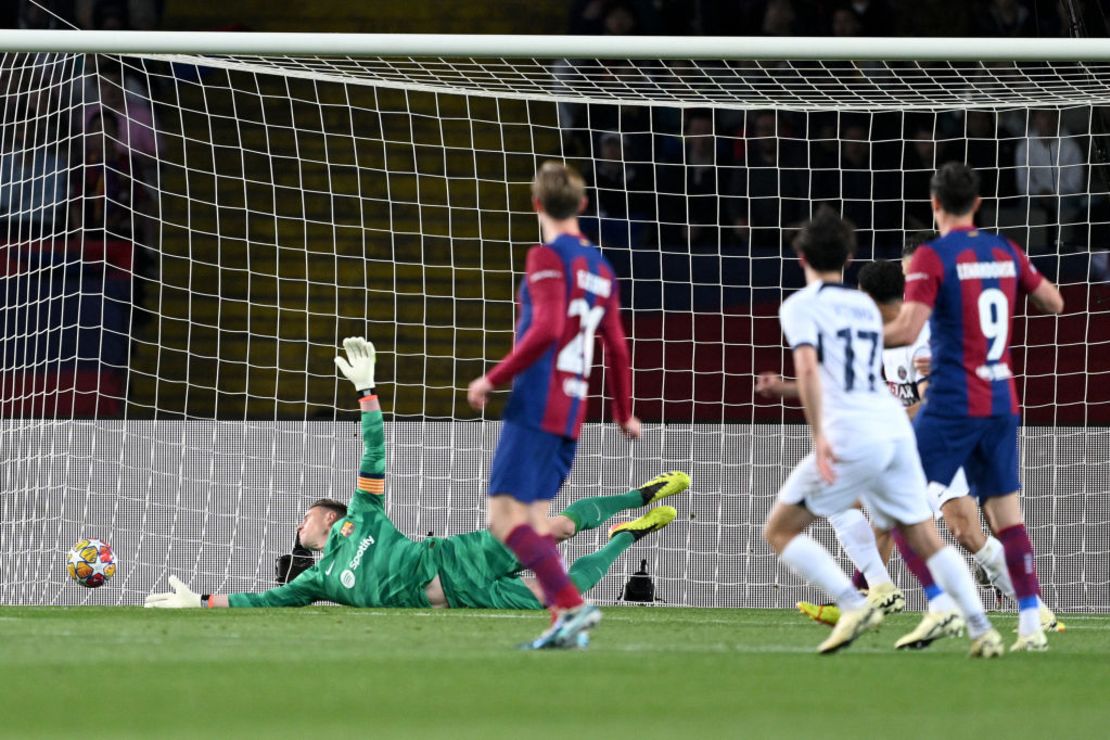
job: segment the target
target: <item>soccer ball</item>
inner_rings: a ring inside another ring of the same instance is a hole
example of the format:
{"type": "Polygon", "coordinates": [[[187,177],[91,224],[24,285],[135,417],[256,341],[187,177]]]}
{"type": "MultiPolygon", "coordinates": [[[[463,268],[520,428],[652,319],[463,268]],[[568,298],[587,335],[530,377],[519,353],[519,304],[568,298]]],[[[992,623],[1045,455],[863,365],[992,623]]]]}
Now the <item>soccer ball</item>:
{"type": "Polygon", "coordinates": [[[115,556],[109,544],[94,538],[86,538],[76,543],[68,553],[66,567],[69,577],[85,588],[97,588],[103,585],[116,574],[117,566],[115,556]]]}

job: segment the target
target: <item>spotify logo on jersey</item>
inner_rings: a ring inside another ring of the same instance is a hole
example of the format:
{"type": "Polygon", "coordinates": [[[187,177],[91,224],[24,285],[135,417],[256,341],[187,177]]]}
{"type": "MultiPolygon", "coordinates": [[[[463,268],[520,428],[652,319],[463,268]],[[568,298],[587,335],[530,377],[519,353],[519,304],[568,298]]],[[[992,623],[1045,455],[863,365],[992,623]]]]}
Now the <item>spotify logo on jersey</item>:
{"type": "Polygon", "coordinates": [[[340,576],[341,583],[344,587],[349,589],[353,587],[355,583],[355,576],[352,570],[348,569],[345,569],[340,576]]]}

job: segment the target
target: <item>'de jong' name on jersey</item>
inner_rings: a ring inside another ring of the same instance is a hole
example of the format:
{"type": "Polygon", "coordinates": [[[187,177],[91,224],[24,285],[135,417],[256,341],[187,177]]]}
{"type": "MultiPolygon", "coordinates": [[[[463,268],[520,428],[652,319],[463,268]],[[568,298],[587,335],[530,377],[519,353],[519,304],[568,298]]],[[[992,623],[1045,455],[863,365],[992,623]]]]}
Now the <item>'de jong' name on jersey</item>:
{"type": "Polygon", "coordinates": [[[512,394],[503,416],[506,420],[572,439],[577,439],[586,411],[596,335],[601,339],[605,353],[614,420],[623,424],[631,417],[631,372],[627,341],[620,317],[620,297],[615,272],[599,250],[580,234],[563,233],[548,243],[531,248],[527,259],[526,274],[517,297],[519,313],[514,349],[486,376],[497,387],[512,379],[512,394]]]}

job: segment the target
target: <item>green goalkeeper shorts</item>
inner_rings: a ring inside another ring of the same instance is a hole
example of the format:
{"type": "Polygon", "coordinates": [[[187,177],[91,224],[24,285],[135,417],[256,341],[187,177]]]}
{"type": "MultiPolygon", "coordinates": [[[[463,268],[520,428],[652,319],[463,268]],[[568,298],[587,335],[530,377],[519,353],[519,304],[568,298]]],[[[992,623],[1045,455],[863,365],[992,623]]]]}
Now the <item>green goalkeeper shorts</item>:
{"type": "Polygon", "coordinates": [[[518,575],[523,568],[512,553],[487,530],[474,532],[435,540],[429,545],[448,604],[452,608],[526,609],[541,609],[542,605],[518,575]]]}

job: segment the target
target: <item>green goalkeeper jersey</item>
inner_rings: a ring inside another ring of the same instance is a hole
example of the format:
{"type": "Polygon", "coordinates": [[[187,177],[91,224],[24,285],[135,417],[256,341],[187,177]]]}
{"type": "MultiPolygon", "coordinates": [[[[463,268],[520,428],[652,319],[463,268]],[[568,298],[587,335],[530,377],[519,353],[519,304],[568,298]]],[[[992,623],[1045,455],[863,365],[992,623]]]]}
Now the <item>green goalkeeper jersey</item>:
{"type": "Polygon", "coordinates": [[[349,506],[348,515],[333,524],[321,559],[288,584],[259,593],[239,593],[228,596],[230,607],[303,606],[319,600],[329,600],[340,604],[362,607],[429,607],[424,589],[437,573],[432,551],[437,540],[431,539],[417,544],[398,531],[385,512],[384,498],[385,447],[383,418],[380,410],[361,412],[361,426],[364,448],[356,491],[349,506]]]}

